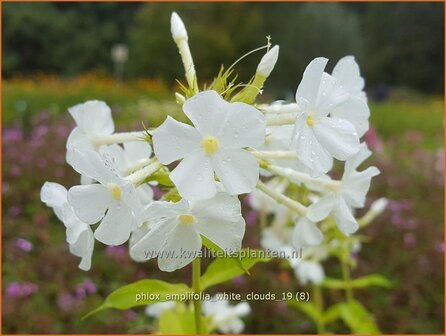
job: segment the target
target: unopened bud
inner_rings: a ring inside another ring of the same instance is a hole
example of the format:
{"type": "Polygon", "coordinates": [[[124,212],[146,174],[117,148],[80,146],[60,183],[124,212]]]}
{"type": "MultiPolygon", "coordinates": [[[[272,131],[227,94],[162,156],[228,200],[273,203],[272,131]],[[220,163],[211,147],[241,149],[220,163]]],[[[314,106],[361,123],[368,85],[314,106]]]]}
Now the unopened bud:
{"type": "Polygon", "coordinates": [[[381,214],[386,208],[388,204],[388,199],[384,197],[382,198],[380,198],[372,203],[370,209],[373,212],[377,215],[381,214]]]}
{"type": "Polygon", "coordinates": [[[264,55],[259,64],[256,72],[266,77],[268,77],[272,71],[273,70],[278,58],[279,52],[279,47],[280,46],[276,45],[272,48],[264,55]]]}
{"type": "Polygon", "coordinates": [[[171,16],[171,32],[174,40],[176,41],[182,39],[188,39],[188,37],[186,29],[184,24],[182,20],[176,12],[173,12],[171,16]]]}

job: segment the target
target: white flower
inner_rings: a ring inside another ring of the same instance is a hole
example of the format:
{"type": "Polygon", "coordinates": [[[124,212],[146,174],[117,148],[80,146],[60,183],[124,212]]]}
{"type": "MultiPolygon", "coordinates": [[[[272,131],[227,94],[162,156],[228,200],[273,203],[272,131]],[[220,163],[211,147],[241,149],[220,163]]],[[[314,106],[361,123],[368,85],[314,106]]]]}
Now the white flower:
{"type": "Polygon", "coordinates": [[[294,270],[295,274],[299,281],[302,285],[306,285],[310,283],[318,285],[323,281],[325,277],[325,273],[323,268],[320,263],[314,261],[306,260],[302,260],[293,265],[294,270]]]}
{"type": "Polygon", "coordinates": [[[331,116],[347,120],[354,125],[360,137],[368,130],[369,126],[368,119],[370,115],[370,111],[367,104],[367,98],[365,92],[363,91],[364,85],[364,79],[361,77],[359,67],[353,56],[346,56],[338,61],[332,72],[332,76],[337,79],[338,82],[342,89],[349,93],[349,97],[347,101],[333,109],[330,113],[331,116]]]}
{"type": "Polygon", "coordinates": [[[370,187],[371,178],[379,174],[379,170],[375,167],[370,167],[363,171],[359,172],[355,170],[370,153],[365,145],[362,145],[360,151],[348,161],[346,162],[345,169],[342,179],[333,190],[328,193],[317,202],[312,204],[308,209],[307,215],[310,220],[317,222],[328,216],[330,212],[332,212],[336,223],[341,231],[347,236],[355,232],[359,226],[352,213],[352,208],[361,208],[364,206],[366,195],[370,187]]]}
{"type": "Polygon", "coordinates": [[[274,251],[274,252],[283,253],[284,256],[291,259],[295,250],[288,242],[289,238],[292,234],[288,228],[282,228],[282,230],[279,230],[273,227],[269,227],[262,230],[260,244],[265,250],[274,251]]]}
{"type": "Polygon", "coordinates": [[[231,306],[227,300],[220,300],[218,293],[210,300],[203,302],[203,314],[211,318],[211,327],[212,329],[216,328],[219,332],[226,334],[233,333],[237,334],[242,332],[244,328],[244,323],[240,317],[248,315],[251,311],[249,304],[245,302],[239,303],[233,306],[231,306]]]}
{"type": "Polygon", "coordinates": [[[45,182],[41,190],[40,196],[42,201],[49,207],[53,208],[54,211],[59,220],[63,222],[66,228],[67,241],[69,244],[70,252],[75,255],[81,258],[79,266],[80,269],[87,271],[91,268],[91,259],[94,247],[94,238],[93,233],[89,225],[81,221],[74,213],[67,200],[67,192],[66,188],[59,184],[51,182],[45,182]]]}
{"type": "Polygon", "coordinates": [[[279,52],[279,47],[280,46],[276,45],[268,51],[262,58],[257,68],[256,72],[260,74],[265,77],[268,77],[272,71],[273,70],[278,58],[279,52]]]}
{"type": "Polygon", "coordinates": [[[239,251],[245,230],[245,222],[241,214],[240,202],[236,196],[231,196],[220,191],[211,199],[200,201],[188,201],[184,199],[176,203],[158,201],[151,204],[145,211],[145,219],[149,226],[148,231],[144,234],[139,234],[140,240],[132,242],[131,253],[133,258],[140,261],[158,257],[158,265],[161,270],[170,272],[183,267],[196,258],[202,246],[201,234],[228,253],[239,251]]]}
{"type": "Polygon", "coordinates": [[[175,306],[175,302],[173,301],[167,301],[163,302],[160,302],[148,305],[145,310],[146,315],[157,318],[159,318],[163,312],[173,309],[175,306]]]}
{"type": "Polygon", "coordinates": [[[335,78],[325,73],[324,69],[328,60],[324,58],[315,58],[307,67],[296,93],[296,100],[301,110],[297,115],[293,135],[293,143],[299,158],[302,162],[313,170],[315,174],[326,173],[332,166],[333,157],[339,160],[346,160],[359,150],[359,138],[354,126],[350,122],[343,119],[327,116],[331,111],[347,99],[349,95],[340,90],[335,78]]]}
{"type": "Polygon", "coordinates": [[[102,221],[95,231],[96,239],[108,245],[119,245],[125,242],[129,238],[131,230],[136,226],[135,212],[139,209],[140,205],[136,197],[134,187],[131,182],[120,177],[119,176],[110,159],[102,156],[98,153],[90,150],[80,151],[73,149],[68,152],[67,157],[70,164],[76,171],[91,178],[99,183],[71,187],[68,193],[68,200],[77,216],[83,221],[89,224],[93,224],[102,221]]]}
{"type": "Polygon", "coordinates": [[[93,141],[95,137],[109,135],[114,132],[114,123],[112,117],[110,108],[105,103],[101,101],[92,100],[72,107],[68,109],[69,112],[75,121],[77,126],[73,129],[68,138],[67,143],[67,149],[77,148],[78,149],[89,149],[94,150],[96,147],[93,141]]]}
{"type": "Polygon", "coordinates": [[[176,12],[173,12],[171,16],[171,33],[174,40],[185,39],[187,40],[188,38],[187,32],[184,24],[182,20],[176,12]]]}
{"type": "Polygon", "coordinates": [[[318,245],[322,242],[323,238],[323,234],[322,233],[315,223],[306,217],[301,217],[296,223],[293,231],[292,240],[293,245],[297,250],[301,248],[306,247],[310,245],[318,245]]]}
{"type": "Polygon", "coordinates": [[[250,192],[254,189],[259,177],[259,165],[255,157],[243,148],[259,146],[264,142],[266,127],[264,117],[252,106],[242,103],[229,103],[225,101],[214,91],[204,91],[187,100],[183,106],[183,110],[196,128],[177,121],[168,117],[164,123],[153,132],[153,142],[155,155],[161,163],[168,164],[179,159],[183,159],[171,173],[170,177],[178,189],[181,196],[190,200],[208,199],[214,196],[216,191],[215,173],[224,186],[225,190],[231,195],[235,195],[250,192]]]}

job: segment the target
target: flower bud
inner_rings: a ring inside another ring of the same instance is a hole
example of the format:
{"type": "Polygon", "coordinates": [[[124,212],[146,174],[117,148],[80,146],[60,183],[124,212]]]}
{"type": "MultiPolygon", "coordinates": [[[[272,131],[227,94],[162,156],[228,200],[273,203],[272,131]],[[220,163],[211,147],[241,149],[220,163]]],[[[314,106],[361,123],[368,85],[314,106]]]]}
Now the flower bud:
{"type": "Polygon", "coordinates": [[[381,214],[386,208],[388,204],[388,199],[384,197],[382,198],[380,198],[372,203],[370,209],[373,212],[377,215],[381,214]]]}
{"type": "Polygon", "coordinates": [[[176,12],[173,12],[171,16],[171,32],[174,40],[176,41],[182,39],[188,39],[188,37],[186,29],[184,24],[182,20],[176,12]]]}
{"type": "Polygon", "coordinates": [[[280,46],[276,45],[266,53],[261,60],[257,68],[256,72],[266,77],[268,77],[272,71],[273,70],[278,58],[279,51],[279,47],[280,46]]]}

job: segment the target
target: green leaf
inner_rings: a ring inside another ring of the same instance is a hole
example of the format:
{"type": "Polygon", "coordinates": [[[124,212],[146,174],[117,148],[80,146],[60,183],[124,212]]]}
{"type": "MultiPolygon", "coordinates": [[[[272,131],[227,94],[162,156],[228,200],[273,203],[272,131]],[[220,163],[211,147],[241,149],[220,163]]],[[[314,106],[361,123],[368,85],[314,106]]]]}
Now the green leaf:
{"type": "Polygon", "coordinates": [[[249,249],[243,249],[238,255],[215,259],[209,266],[201,278],[201,285],[203,290],[211,286],[227,281],[240,275],[259,262],[266,262],[270,260],[270,258],[260,257],[253,257],[253,255],[259,255],[263,253],[262,251],[249,249]]]}
{"type": "Polygon", "coordinates": [[[378,286],[388,288],[392,288],[392,282],[386,278],[378,274],[373,274],[371,275],[351,280],[349,283],[344,280],[331,278],[326,278],[321,285],[323,287],[333,289],[344,289],[349,287],[352,288],[364,288],[372,286],[378,286]]]}
{"type": "Polygon", "coordinates": [[[379,334],[381,333],[379,329],[374,321],[372,316],[367,310],[360,302],[356,301],[349,302],[339,303],[339,307],[340,317],[349,328],[354,334],[379,334]]]}
{"type": "Polygon", "coordinates": [[[103,304],[83,317],[84,319],[98,312],[108,308],[114,308],[124,310],[141,305],[145,305],[162,301],[168,301],[167,295],[188,293],[192,291],[186,284],[172,284],[159,280],[142,280],[137,282],[121,287],[111,293],[105,300],[103,304]]]}
{"type": "Polygon", "coordinates": [[[325,311],[322,317],[324,324],[328,324],[331,323],[340,318],[341,313],[341,309],[339,304],[334,304],[336,305],[333,305],[325,311]]]}
{"type": "Polygon", "coordinates": [[[286,303],[290,306],[298,309],[304,313],[308,316],[315,322],[319,321],[321,317],[320,318],[320,313],[316,306],[313,303],[309,302],[304,302],[293,300],[289,301],[286,303]]]}
{"type": "MultiPolygon", "coordinates": [[[[186,310],[182,311],[174,310],[167,310],[161,314],[159,321],[159,330],[161,334],[196,334],[195,325],[194,314],[193,310],[186,310]]],[[[207,333],[206,319],[204,317],[202,320],[202,325],[203,333],[207,333]]]]}

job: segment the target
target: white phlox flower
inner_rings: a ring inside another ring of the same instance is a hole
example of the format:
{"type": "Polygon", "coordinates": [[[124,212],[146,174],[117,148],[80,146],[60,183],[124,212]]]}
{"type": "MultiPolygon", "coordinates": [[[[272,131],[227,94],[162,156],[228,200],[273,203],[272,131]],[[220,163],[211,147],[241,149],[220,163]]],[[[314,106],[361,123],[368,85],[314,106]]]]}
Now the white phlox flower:
{"type": "Polygon", "coordinates": [[[153,143],[155,155],[162,164],[169,164],[176,160],[183,159],[171,173],[170,177],[182,197],[191,200],[207,199],[213,197],[217,190],[214,176],[214,172],[224,186],[225,190],[231,195],[235,195],[250,192],[254,189],[259,177],[259,165],[257,159],[243,148],[260,146],[264,143],[266,125],[263,115],[252,106],[242,103],[228,103],[214,91],[204,91],[187,100],[183,106],[183,111],[192,122],[194,127],[177,121],[170,117],[159,127],[153,131],[153,143]]]}
{"type": "Polygon", "coordinates": [[[223,334],[237,334],[242,332],[244,328],[244,323],[241,317],[248,315],[251,311],[250,305],[246,302],[239,303],[235,305],[230,305],[229,301],[220,299],[218,293],[210,300],[203,302],[203,314],[211,318],[210,324],[212,329],[216,329],[223,334]]]}
{"type": "Polygon", "coordinates": [[[80,151],[76,149],[68,151],[67,158],[68,163],[79,173],[89,177],[98,182],[93,184],[76,186],[72,187],[68,192],[68,200],[77,216],[83,221],[89,224],[94,224],[100,221],[100,225],[96,229],[94,234],[96,239],[107,245],[119,245],[128,240],[131,230],[137,226],[137,213],[139,213],[141,204],[137,198],[134,186],[130,181],[120,177],[110,158],[97,152],[89,150],[80,151]]]}
{"type": "Polygon", "coordinates": [[[92,100],[84,103],[73,106],[68,109],[76,124],[76,126],[69,135],[67,142],[67,151],[74,148],[79,149],[88,149],[93,150],[97,149],[94,141],[95,137],[111,135],[114,131],[115,128],[111,113],[111,109],[103,101],[92,100]]]}
{"type": "Polygon", "coordinates": [[[348,94],[340,89],[335,78],[323,72],[328,60],[324,58],[316,58],[306,68],[296,93],[296,100],[301,111],[297,115],[292,139],[294,147],[301,162],[311,168],[315,175],[328,172],[331,168],[333,163],[333,158],[344,161],[359,151],[359,140],[358,133],[352,123],[344,119],[329,116],[330,112],[348,99],[348,94]]]}
{"type": "Polygon", "coordinates": [[[152,304],[146,306],[145,310],[145,314],[152,317],[158,318],[166,311],[171,310],[176,307],[174,306],[177,304],[173,301],[167,301],[163,302],[159,302],[152,304]]]}
{"type": "Polygon", "coordinates": [[[323,197],[317,202],[312,204],[308,209],[307,215],[310,220],[317,222],[323,219],[332,213],[335,221],[340,230],[347,236],[355,232],[359,226],[352,213],[354,208],[360,208],[364,207],[366,195],[370,187],[371,178],[379,174],[379,170],[375,167],[370,167],[363,171],[359,172],[355,169],[370,155],[370,152],[365,144],[362,144],[359,152],[346,162],[344,173],[341,180],[323,197]]]}
{"type": "Polygon", "coordinates": [[[367,102],[367,98],[364,90],[364,79],[361,77],[359,67],[353,56],[346,56],[338,61],[332,72],[332,76],[337,79],[341,89],[345,90],[349,94],[349,98],[343,103],[333,109],[330,113],[331,116],[347,120],[353,124],[360,137],[368,130],[369,126],[368,120],[370,115],[370,111],[367,102]]]}
{"type": "Polygon", "coordinates": [[[306,247],[313,245],[318,245],[322,242],[323,238],[323,234],[319,228],[318,228],[316,223],[305,216],[298,218],[295,224],[292,236],[292,243],[294,248],[298,249],[306,247]]]}
{"type": "Polygon", "coordinates": [[[69,245],[70,252],[74,255],[80,257],[81,261],[79,265],[80,270],[88,271],[91,267],[91,259],[94,247],[94,238],[93,233],[89,225],[80,220],[75,214],[67,199],[67,189],[58,183],[46,182],[41,189],[40,198],[47,206],[52,208],[58,219],[62,221],[66,228],[66,238],[69,245]]]}
{"type": "Polygon", "coordinates": [[[323,281],[325,277],[325,273],[323,268],[321,264],[317,262],[310,260],[303,260],[296,263],[293,267],[294,271],[297,278],[302,285],[306,285],[310,283],[318,285],[323,281]]]}
{"type": "Polygon", "coordinates": [[[241,215],[241,207],[240,202],[236,196],[231,196],[223,192],[218,192],[213,198],[199,201],[188,201],[184,199],[176,203],[160,201],[153,202],[145,211],[145,220],[149,224],[145,232],[139,232],[137,237],[132,241],[131,248],[132,257],[136,260],[143,261],[158,257],[158,265],[161,270],[170,272],[183,267],[193,261],[197,256],[202,246],[201,234],[228,253],[238,251],[241,247],[241,242],[245,232],[245,221],[241,215]]]}

